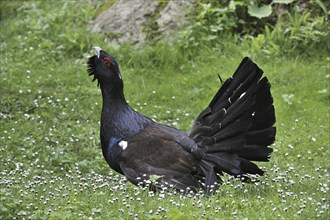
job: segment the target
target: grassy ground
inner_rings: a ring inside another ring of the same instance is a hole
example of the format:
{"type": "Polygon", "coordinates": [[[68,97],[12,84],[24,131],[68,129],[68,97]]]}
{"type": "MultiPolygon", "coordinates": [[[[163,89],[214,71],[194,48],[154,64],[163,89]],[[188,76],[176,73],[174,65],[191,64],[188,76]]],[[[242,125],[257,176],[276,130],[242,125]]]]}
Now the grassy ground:
{"type": "Polygon", "coordinates": [[[177,48],[158,45],[140,50],[124,47],[116,50],[102,43],[102,37],[90,35],[85,28],[96,9],[87,1],[81,4],[83,9],[77,16],[74,3],[61,4],[52,2],[45,4],[38,2],[17,2],[0,5],[6,12],[5,19],[1,19],[1,71],[0,90],[1,98],[0,115],[1,119],[0,176],[0,219],[134,219],[193,219],[329,219],[329,186],[330,182],[329,171],[329,119],[329,84],[330,80],[329,57],[325,54],[306,57],[299,54],[270,56],[251,53],[253,60],[257,62],[271,82],[276,111],[278,131],[271,162],[260,164],[268,174],[260,178],[260,182],[253,184],[245,184],[225,176],[227,180],[214,196],[192,195],[183,195],[172,192],[163,192],[155,194],[144,189],[134,187],[121,176],[111,171],[102,157],[99,140],[99,120],[101,104],[100,91],[86,74],[85,62],[91,46],[97,44],[113,54],[120,64],[125,84],[125,95],[132,107],[158,121],[188,130],[194,118],[209,102],[220,85],[216,74],[220,73],[223,78],[229,77],[235,70],[244,55],[250,53],[228,39],[216,48],[201,48],[198,53],[188,56],[177,48]]]}

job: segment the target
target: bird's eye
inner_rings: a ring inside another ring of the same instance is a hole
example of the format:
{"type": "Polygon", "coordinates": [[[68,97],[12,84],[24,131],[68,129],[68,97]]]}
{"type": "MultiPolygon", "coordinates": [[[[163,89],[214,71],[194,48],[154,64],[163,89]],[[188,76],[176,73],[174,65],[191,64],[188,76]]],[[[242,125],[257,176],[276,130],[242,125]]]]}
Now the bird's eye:
{"type": "Polygon", "coordinates": [[[106,65],[107,64],[110,68],[112,64],[108,57],[104,57],[103,59],[106,65]]]}

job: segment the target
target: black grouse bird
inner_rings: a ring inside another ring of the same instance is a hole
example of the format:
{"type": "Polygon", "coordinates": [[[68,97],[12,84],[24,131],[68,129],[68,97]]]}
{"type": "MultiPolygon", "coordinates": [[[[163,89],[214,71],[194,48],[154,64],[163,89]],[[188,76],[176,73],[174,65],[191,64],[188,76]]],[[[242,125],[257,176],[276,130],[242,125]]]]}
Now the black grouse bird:
{"type": "Polygon", "coordinates": [[[202,187],[206,192],[216,189],[217,185],[222,182],[220,176],[224,172],[234,176],[250,179],[244,174],[252,174],[263,175],[263,171],[250,161],[268,161],[272,149],[268,147],[274,142],[276,130],[274,126],[275,120],[275,114],[272,97],[270,91],[270,84],[266,77],[261,78],[263,71],[248,58],[244,58],[233,76],[225,81],[207,108],[197,116],[189,134],[172,127],[154,122],[153,120],[133,110],[126,102],[123,91],[123,82],[118,64],[114,58],[98,47],[94,47],[95,55],[88,59],[88,75],[94,75],[93,81],[97,79],[102,93],[103,102],[101,118],[100,134],[103,156],[112,169],[126,176],[129,181],[136,185],[146,182],[151,177],[158,177],[154,188],[172,187],[177,190],[182,191],[190,190],[195,191],[202,187]]]}

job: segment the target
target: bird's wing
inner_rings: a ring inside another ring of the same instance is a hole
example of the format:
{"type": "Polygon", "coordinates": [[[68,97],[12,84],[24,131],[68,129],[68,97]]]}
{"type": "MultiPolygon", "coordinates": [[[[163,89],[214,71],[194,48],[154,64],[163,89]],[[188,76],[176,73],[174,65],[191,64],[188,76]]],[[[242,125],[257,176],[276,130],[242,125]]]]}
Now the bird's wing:
{"type": "Polygon", "coordinates": [[[198,180],[198,175],[200,172],[199,166],[196,160],[190,153],[183,149],[179,142],[176,139],[167,129],[164,129],[156,124],[157,125],[151,125],[137,134],[129,138],[122,140],[121,144],[126,148],[122,151],[120,166],[124,174],[130,182],[137,185],[149,180],[150,176],[158,176],[156,187],[161,188],[165,185],[171,186],[176,189],[181,190],[185,190],[188,186],[193,190],[200,187],[200,184],[198,180]]]}

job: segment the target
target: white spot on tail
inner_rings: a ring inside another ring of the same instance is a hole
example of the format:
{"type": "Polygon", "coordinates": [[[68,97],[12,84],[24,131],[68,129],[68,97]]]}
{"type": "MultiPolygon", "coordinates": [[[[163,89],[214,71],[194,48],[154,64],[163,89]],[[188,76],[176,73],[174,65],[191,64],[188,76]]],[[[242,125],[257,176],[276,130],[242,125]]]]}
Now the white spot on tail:
{"type": "Polygon", "coordinates": [[[239,98],[240,99],[247,93],[245,92],[241,94],[239,98]]]}
{"type": "Polygon", "coordinates": [[[128,146],[128,142],[126,141],[120,141],[118,144],[124,151],[127,147],[128,146]]]}

